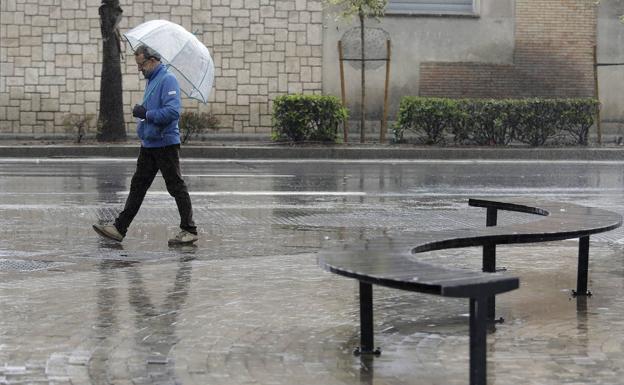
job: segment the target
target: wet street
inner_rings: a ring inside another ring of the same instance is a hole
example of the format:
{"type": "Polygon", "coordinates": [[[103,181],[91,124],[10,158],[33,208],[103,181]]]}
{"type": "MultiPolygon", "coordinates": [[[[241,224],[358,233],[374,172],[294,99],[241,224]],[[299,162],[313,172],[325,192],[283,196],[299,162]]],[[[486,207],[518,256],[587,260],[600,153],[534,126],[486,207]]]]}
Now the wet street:
{"type": "MultiPolygon", "coordinates": [[[[360,339],[357,281],[327,273],[317,266],[315,254],[320,248],[403,230],[429,230],[485,226],[485,210],[466,206],[469,196],[523,196],[565,201],[624,213],[624,162],[527,161],[261,161],[184,159],[182,169],[191,194],[200,239],[195,246],[169,248],[166,240],[177,231],[179,215],[161,177],[157,177],[123,243],[103,240],[91,229],[91,224],[113,220],[125,202],[134,168],[134,159],[53,158],[45,159],[0,159],[0,384],[65,384],[332,385],[468,384],[468,301],[375,287],[375,339],[383,354],[375,358],[356,358],[351,352],[360,339]]],[[[570,295],[576,283],[577,241],[498,247],[498,263],[520,279],[520,289],[497,297],[497,309],[506,320],[488,339],[488,384],[622,384],[624,376],[624,228],[591,237],[589,283],[593,297],[576,299],[570,295]]],[[[481,249],[471,248],[421,254],[427,261],[480,269],[481,249]]],[[[500,213],[499,224],[540,219],[526,214],[500,213]]]]}

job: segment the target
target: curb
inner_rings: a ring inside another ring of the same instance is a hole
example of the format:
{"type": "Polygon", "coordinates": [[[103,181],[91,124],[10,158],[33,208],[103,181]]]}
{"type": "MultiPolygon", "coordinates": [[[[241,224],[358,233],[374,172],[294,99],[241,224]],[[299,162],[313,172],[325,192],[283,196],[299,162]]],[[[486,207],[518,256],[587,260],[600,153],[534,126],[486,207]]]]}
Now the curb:
{"type": "MultiPolygon", "coordinates": [[[[624,161],[624,148],[484,148],[472,147],[468,148],[420,147],[395,147],[301,146],[262,146],[244,145],[198,146],[188,145],[181,148],[182,156],[186,158],[221,159],[344,159],[348,160],[369,159],[430,160],[502,160],[506,159],[529,160],[573,160],[596,161],[624,161]]],[[[87,157],[135,158],[138,154],[139,144],[134,145],[40,145],[0,146],[0,157],[9,158],[54,158],[87,157]]]]}

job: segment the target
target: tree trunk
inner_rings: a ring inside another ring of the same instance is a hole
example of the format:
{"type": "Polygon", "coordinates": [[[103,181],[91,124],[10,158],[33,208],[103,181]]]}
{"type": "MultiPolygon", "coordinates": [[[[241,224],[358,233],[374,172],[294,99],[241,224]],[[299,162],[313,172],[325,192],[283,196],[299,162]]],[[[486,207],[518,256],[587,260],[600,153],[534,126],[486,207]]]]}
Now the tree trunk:
{"type": "Polygon", "coordinates": [[[360,24],[361,32],[361,71],[361,105],[360,128],[360,143],[365,143],[365,116],[366,102],[365,79],[365,70],[366,66],[365,55],[365,31],[364,14],[362,8],[360,8],[359,13],[360,24]]]}
{"type": "Polygon", "coordinates": [[[101,31],[103,40],[103,56],[100,92],[100,108],[98,120],[98,126],[97,141],[117,141],[124,140],[126,136],[123,107],[121,64],[120,60],[121,52],[121,38],[118,27],[123,12],[119,4],[119,0],[103,0],[99,9],[101,31]]]}

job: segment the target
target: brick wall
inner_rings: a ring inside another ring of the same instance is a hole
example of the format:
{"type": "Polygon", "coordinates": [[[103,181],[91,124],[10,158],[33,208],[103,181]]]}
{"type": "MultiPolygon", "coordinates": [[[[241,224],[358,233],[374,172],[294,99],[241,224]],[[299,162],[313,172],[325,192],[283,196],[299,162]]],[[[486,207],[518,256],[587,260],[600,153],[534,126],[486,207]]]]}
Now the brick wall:
{"type": "MultiPolygon", "coordinates": [[[[201,105],[196,101],[183,100],[185,110],[212,111],[221,119],[221,131],[243,133],[270,133],[272,100],[278,95],[292,92],[320,93],[322,88],[322,8],[320,0],[122,0],[123,17],[120,27],[123,32],[146,20],[166,19],[180,24],[190,31],[196,32],[212,53],[215,64],[215,86],[208,105],[201,105]]],[[[63,119],[69,114],[98,114],[101,64],[101,38],[98,10],[101,0],[0,0],[0,134],[34,136],[64,134],[63,119]]],[[[128,45],[122,64],[124,99],[128,112],[125,118],[129,135],[135,131],[129,107],[142,99],[144,83],[138,73],[128,45]]]]}
{"type": "Polygon", "coordinates": [[[483,63],[455,63],[425,62],[421,63],[419,94],[423,96],[466,97],[581,97],[594,96],[593,57],[593,46],[596,41],[596,8],[593,0],[516,0],[515,13],[515,44],[513,65],[495,65],[483,63]]]}

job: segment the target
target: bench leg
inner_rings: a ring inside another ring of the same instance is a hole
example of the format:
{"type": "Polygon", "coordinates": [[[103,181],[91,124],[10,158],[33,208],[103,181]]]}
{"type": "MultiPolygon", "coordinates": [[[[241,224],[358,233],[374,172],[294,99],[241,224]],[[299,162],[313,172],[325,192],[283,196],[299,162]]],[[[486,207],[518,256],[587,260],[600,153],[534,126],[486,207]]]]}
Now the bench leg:
{"type": "Polygon", "coordinates": [[[588,274],[589,246],[589,236],[585,236],[579,239],[578,265],[577,272],[577,287],[576,291],[572,291],[574,296],[591,296],[591,292],[587,290],[588,274]]]}
{"type": "MultiPolygon", "coordinates": [[[[487,244],[483,246],[482,271],[487,272],[497,272],[496,263],[496,244],[487,244]]],[[[501,318],[496,319],[496,304],[495,295],[488,298],[487,320],[492,323],[504,323],[504,318],[500,317],[501,318]]]]}
{"type": "Polygon", "coordinates": [[[380,355],[380,350],[374,348],[374,336],[373,311],[372,284],[365,283],[360,281],[359,286],[360,314],[360,328],[361,346],[355,349],[354,354],[357,355],[369,354],[380,355]]]}
{"type": "MultiPolygon", "coordinates": [[[[496,244],[488,244],[483,246],[482,271],[487,272],[497,272],[496,263],[496,244]]],[[[501,317],[497,320],[495,312],[496,305],[495,296],[491,296],[488,300],[487,318],[489,322],[496,323],[503,323],[504,319],[501,317]]],[[[487,208],[486,215],[486,227],[497,226],[497,209],[493,208],[487,208]]]]}
{"type": "Polygon", "coordinates": [[[487,208],[486,211],[486,225],[487,227],[496,226],[497,224],[497,209],[495,208],[487,208]]]}
{"type": "Polygon", "coordinates": [[[470,298],[470,380],[469,385],[485,385],[487,376],[486,344],[487,332],[487,320],[486,316],[488,307],[488,297],[470,298]]]}

